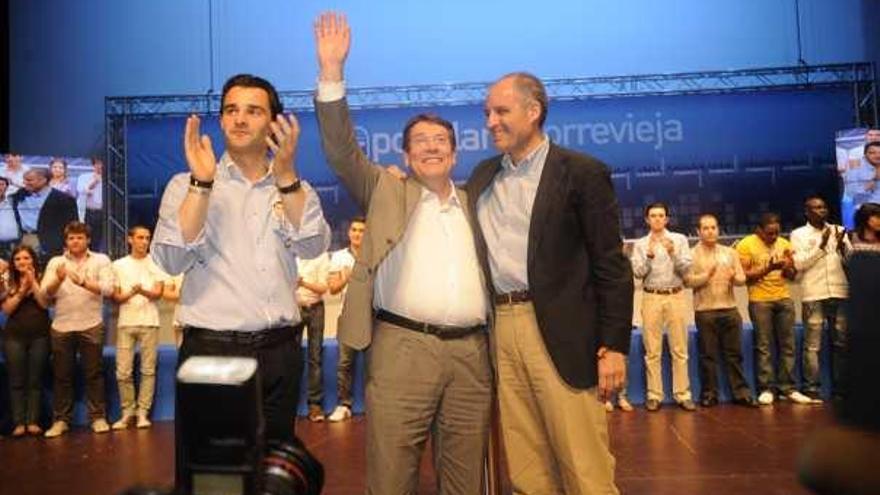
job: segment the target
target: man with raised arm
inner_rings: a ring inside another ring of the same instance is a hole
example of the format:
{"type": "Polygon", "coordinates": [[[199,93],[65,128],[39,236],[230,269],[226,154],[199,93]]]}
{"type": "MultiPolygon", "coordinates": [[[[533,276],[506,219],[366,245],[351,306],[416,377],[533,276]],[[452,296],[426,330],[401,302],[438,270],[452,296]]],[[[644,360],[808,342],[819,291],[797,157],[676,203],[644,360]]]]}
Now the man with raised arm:
{"type": "Polygon", "coordinates": [[[322,14],[314,24],[320,71],[316,107],[325,153],[333,168],[357,203],[367,213],[366,228],[360,252],[351,271],[338,333],[341,343],[361,350],[369,346],[366,394],[367,430],[367,493],[387,495],[416,493],[420,460],[428,437],[432,436],[439,494],[480,494],[491,397],[491,373],[486,332],[488,303],[471,231],[476,221],[467,209],[467,194],[454,186],[450,175],[456,159],[454,130],[451,123],[435,115],[423,114],[412,117],[403,130],[403,156],[413,175],[402,181],[368,160],[357,143],[344,94],[343,67],[350,48],[350,31],[346,19],[334,14],[322,14]]]}

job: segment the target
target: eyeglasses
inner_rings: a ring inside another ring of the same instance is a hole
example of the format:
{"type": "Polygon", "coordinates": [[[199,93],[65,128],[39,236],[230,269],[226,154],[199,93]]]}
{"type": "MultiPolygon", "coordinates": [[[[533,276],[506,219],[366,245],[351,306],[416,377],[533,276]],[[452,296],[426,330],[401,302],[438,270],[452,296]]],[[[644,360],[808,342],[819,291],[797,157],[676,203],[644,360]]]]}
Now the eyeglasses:
{"type": "Polygon", "coordinates": [[[416,146],[423,147],[432,144],[438,146],[446,146],[450,144],[450,140],[448,135],[437,134],[439,135],[427,136],[422,135],[416,136],[411,139],[411,143],[416,146]]]}

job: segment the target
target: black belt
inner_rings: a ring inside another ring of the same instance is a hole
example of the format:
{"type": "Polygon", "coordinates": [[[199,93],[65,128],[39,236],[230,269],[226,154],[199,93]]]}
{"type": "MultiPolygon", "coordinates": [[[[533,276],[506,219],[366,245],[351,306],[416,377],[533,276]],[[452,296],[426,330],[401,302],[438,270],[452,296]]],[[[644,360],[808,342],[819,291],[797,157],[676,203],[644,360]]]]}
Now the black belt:
{"type": "Polygon", "coordinates": [[[485,331],[487,325],[483,324],[467,327],[463,327],[433,324],[412,320],[403,316],[381,309],[376,314],[376,319],[407,329],[422,333],[433,335],[441,339],[451,339],[460,338],[478,332],[485,331]]]}
{"type": "Polygon", "coordinates": [[[683,287],[665,288],[651,288],[643,287],[643,291],[647,293],[663,295],[670,295],[675,294],[681,291],[683,287]]]}
{"type": "Polygon", "coordinates": [[[514,304],[532,301],[532,296],[528,290],[523,290],[521,291],[514,291],[501,294],[497,294],[493,297],[496,304],[514,304]]]}
{"type": "Polygon", "coordinates": [[[287,326],[255,331],[241,331],[215,330],[198,327],[188,326],[184,327],[184,334],[189,338],[194,338],[209,341],[228,344],[233,344],[257,348],[274,345],[288,341],[294,341],[295,332],[302,329],[304,324],[300,323],[294,326],[287,326]]]}
{"type": "Polygon", "coordinates": [[[300,305],[300,308],[306,309],[310,309],[315,308],[319,306],[323,306],[324,305],[324,301],[323,300],[310,304],[304,305],[300,305]]]}

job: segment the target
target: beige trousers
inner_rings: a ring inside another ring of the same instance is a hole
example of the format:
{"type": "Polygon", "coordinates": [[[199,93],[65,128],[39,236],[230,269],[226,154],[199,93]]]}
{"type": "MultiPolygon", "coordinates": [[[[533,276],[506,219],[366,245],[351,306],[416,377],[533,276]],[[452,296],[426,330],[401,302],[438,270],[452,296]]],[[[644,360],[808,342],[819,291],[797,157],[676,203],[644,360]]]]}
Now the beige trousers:
{"type": "Polygon", "coordinates": [[[154,396],[158,338],[159,328],[147,326],[124,326],[117,328],[116,361],[116,376],[119,390],[122,414],[130,416],[135,414],[148,415],[152,406],[154,396]],[[133,377],[133,368],[135,345],[140,342],[140,385],[136,401],[133,377]]]}
{"type": "Polygon", "coordinates": [[[655,294],[643,292],[641,309],[643,324],[642,334],[645,353],[647,392],[647,399],[653,399],[663,402],[664,393],[661,363],[663,335],[663,329],[666,328],[672,363],[673,387],[673,395],[676,403],[691,399],[688,369],[688,337],[686,321],[686,303],[684,290],[674,294],[655,294]]]}
{"type": "Polygon", "coordinates": [[[605,410],[597,395],[596,388],[581,390],[570,387],[561,379],[547,352],[538,327],[532,303],[496,305],[496,320],[492,335],[493,352],[497,373],[501,428],[513,493],[534,495],[547,494],[618,494],[614,479],[615,460],[610,452],[605,410]]]}

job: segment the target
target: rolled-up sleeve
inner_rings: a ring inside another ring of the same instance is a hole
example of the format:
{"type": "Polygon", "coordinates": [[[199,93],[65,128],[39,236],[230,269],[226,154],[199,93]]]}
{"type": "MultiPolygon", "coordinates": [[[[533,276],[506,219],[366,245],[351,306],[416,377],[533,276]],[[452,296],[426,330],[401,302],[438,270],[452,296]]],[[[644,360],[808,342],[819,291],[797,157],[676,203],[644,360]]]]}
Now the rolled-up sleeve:
{"type": "Polygon", "coordinates": [[[306,259],[314,258],[325,252],[329,248],[331,240],[331,231],[324,217],[319,198],[317,194],[309,184],[303,181],[302,186],[306,194],[306,199],[303,209],[302,219],[298,228],[282,216],[276,220],[275,232],[296,256],[306,259]]]}
{"type": "Polygon", "coordinates": [[[196,249],[205,243],[205,228],[201,231],[194,241],[190,243],[185,243],[179,222],[179,210],[188,189],[188,174],[182,173],[173,177],[166,187],[161,203],[158,220],[151,246],[151,256],[155,263],[167,273],[171,275],[177,275],[189,269],[196,259],[196,249]]]}

